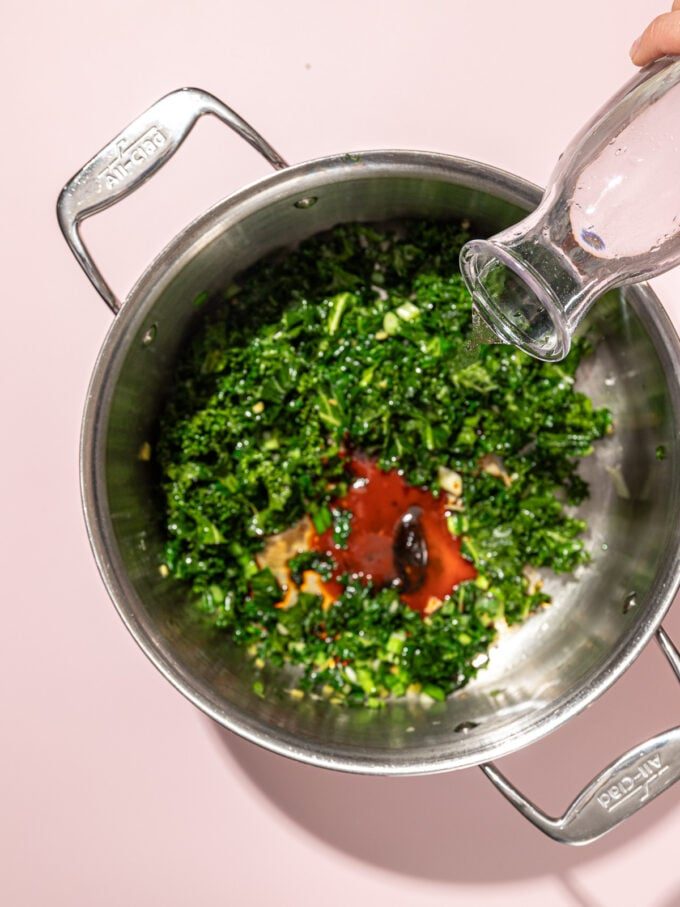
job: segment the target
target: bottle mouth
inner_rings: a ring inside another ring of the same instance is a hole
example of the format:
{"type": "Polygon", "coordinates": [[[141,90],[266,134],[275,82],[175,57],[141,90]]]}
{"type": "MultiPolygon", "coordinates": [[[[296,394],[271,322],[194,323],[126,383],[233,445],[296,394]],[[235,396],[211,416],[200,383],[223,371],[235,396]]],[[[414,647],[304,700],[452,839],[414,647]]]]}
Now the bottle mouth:
{"type": "Polygon", "coordinates": [[[461,272],[480,317],[503,341],[514,345],[536,358],[546,361],[558,361],[566,357],[570,348],[570,333],[557,298],[542,276],[525,261],[515,256],[506,248],[490,240],[471,240],[461,249],[460,260],[461,272]]]}

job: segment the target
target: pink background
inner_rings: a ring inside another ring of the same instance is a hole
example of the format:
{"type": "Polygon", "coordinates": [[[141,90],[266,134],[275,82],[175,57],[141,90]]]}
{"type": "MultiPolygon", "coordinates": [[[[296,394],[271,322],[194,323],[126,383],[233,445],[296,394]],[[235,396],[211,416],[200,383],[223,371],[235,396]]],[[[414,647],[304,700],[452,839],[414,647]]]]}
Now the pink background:
{"type": "MultiPolygon", "coordinates": [[[[580,124],[632,71],[626,50],[646,22],[664,7],[656,0],[574,0],[566,5],[540,0],[447,0],[217,2],[62,0],[58,3],[4,3],[0,39],[5,129],[0,154],[4,294],[2,376],[2,657],[3,740],[0,750],[0,902],[7,905],[139,905],[306,904],[443,905],[651,905],[680,905],[680,807],[676,788],[594,847],[575,850],[558,847],[529,828],[475,770],[432,778],[389,780],[341,776],[302,767],[249,746],[216,727],[170,687],[138,651],[114,612],[96,572],[80,515],[77,451],[79,424],[88,378],[111,317],[72,259],[58,231],[53,208],[60,186],[91,154],[157,97],[190,83],[213,91],[243,114],[292,162],[350,149],[392,147],[431,149],[481,159],[543,183],[561,149],[580,124]]],[[[262,159],[215,122],[203,122],[172,163],[136,196],[88,224],[85,233],[105,273],[121,295],[168,237],[210,203],[266,172],[262,159]]],[[[563,809],[591,774],[640,738],[677,722],[680,691],[657,651],[651,648],[606,698],[549,739],[502,762],[504,770],[549,810],[563,809]]],[[[680,318],[680,272],[655,282],[677,323],[680,318]]],[[[680,608],[676,606],[666,625],[680,640],[680,608]]]]}

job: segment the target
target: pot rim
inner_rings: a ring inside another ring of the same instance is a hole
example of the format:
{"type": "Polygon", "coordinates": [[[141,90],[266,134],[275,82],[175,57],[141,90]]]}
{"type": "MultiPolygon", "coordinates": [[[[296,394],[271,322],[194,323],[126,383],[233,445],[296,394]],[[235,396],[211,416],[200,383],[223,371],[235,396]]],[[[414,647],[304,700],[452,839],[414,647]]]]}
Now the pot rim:
{"type": "MultiPolygon", "coordinates": [[[[142,623],[131,602],[138,597],[122,564],[109,515],[105,475],[105,438],[112,392],[131,338],[136,334],[145,315],[144,300],[159,293],[197,250],[197,238],[206,245],[226,221],[236,222],[261,205],[263,195],[285,186],[289,195],[297,182],[304,185],[301,196],[310,195],[310,188],[328,183],[328,174],[358,176],[357,167],[370,176],[380,169],[385,175],[443,177],[448,181],[487,192],[509,202],[530,208],[538,204],[543,191],[534,184],[490,165],[446,154],[406,150],[379,150],[328,156],[301,163],[263,177],[214,204],[177,234],[150,263],[128,294],[120,312],[115,317],[96,360],[87,394],[80,439],[80,473],[81,497],[88,537],[101,577],[121,619],[143,652],[167,680],[183,695],[217,723],[269,751],[319,767],[362,774],[391,775],[429,774],[466,768],[510,754],[551,733],[595,701],[627,670],[659,627],[680,585],[680,521],[667,542],[657,573],[657,602],[638,622],[635,633],[612,650],[592,679],[574,693],[565,695],[553,710],[530,727],[508,733],[502,740],[449,757],[424,757],[392,764],[384,757],[355,756],[349,748],[343,752],[317,749],[229,713],[205,693],[197,689],[188,672],[157,646],[151,631],[142,623]]],[[[680,340],[659,299],[647,284],[640,284],[624,291],[653,341],[669,383],[674,413],[680,415],[680,340]]],[[[674,496],[679,497],[680,474],[674,475],[674,496]]]]}

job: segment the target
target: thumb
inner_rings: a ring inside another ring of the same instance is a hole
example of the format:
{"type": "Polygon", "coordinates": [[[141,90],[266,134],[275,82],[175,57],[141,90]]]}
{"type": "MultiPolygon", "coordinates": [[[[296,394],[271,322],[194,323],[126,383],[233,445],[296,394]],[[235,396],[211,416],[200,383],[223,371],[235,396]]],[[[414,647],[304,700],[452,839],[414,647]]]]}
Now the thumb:
{"type": "Polygon", "coordinates": [[[634,64],[642,66],[666,54],[675,54],[680,53],[680,0],[675,0],[673,11],[661,15],[654,19],[641,35],[633,44],[630,51],[630,55],[634,64]]]}

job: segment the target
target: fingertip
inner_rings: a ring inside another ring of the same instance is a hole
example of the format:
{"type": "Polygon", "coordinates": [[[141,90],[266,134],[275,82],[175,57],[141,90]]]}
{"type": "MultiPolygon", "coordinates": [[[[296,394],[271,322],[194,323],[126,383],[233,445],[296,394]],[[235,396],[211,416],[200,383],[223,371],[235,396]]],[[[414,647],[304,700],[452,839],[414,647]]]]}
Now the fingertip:
{"type": "Polygon", "coordinates": [[[652,21],[642,34],[633,44],[630,51],[630,58],[636,66],[643,66],[667,54],[680,54],[680,10],[674,9],[673,11],[659,15],[652,21]]]}
{"type": "Polygon", "coordinates": [[[636,38],[631,47],[629,53],[630,57],[632,61],[635,65],[639,65],[637,60],[641,41],[641,36],[636,38]]]}

